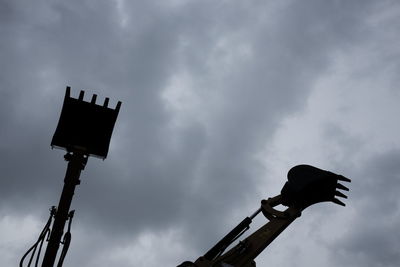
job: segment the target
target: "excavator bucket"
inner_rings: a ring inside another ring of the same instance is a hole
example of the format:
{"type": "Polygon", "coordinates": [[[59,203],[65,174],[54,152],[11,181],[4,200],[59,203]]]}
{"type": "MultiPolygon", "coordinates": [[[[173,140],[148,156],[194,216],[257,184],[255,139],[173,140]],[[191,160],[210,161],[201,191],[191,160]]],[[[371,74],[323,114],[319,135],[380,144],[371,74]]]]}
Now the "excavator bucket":
{"type": "Polygon", "coordinates": [[[302,209],[304,209],[313,204],[326,201],[330,201],[340,205],[345,206],[345,204],[336,197],[347,198],[340,190],[348,191],[349,189],[338,181],[351,183],[351,180],[343,176],[308,165],[298,165],[289,170],[288,175],[288,179],[281,191],[282,200],[282,204],[286,206],[293,206],[302,209]]]}
{"type": "Polygon", "coordinates": [[[115,109],[108,108],[109,98],[105,98],[104,104],[100,106],[96,104],[97,95],[92,96],[91,102],[85,102],[83,99],[84,95],[84,91],[80,91],[79,98],[77,99],[70,97],[70,87],[67,87],[63,105],[59,121],[51,143],[51,147],[56,147],[64,149],[68,151],[80,150],[87,154],[105,159],[107,155],[112,133],[121,104],[119,101],[115,109]]]}

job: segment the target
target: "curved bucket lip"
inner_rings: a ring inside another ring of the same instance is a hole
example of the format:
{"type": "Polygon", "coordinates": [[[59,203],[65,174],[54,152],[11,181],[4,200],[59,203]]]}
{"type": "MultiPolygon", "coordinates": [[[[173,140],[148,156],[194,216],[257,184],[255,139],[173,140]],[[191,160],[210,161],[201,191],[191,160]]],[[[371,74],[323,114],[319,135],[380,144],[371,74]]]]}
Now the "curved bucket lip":
{"type": "Polygon", "coordinates": [[[340,181],[350,182],[351,180],[341,175],[336,174],[329,171],[323,170],[310,165],[302,164],[303,165],[298,165],[289,170],[288,175],[288,179],[281,191],[282,197],[282,204],[288,206],[294,206],[303,209],[311,205],[321,202],[330,201],[340,205],[345,206],[345,204],[336,197],[346,198],[348,197],[337,189],[348,191],[348,188],[337,182],[340,181]]]}
{"type": "Polygon", "coordinates": [[[105,98],[104,105],[96,105],[97,94],[92,95],[91,103],[83,100],[84,96],[84,91],[80,91],[79,98],[72,98],[70,95],[70,87],[67,86],[61,113],[57,127],[51,142],[51,146],[69,151],[79,150],[84,152],[89,155],[98,157],[104,159],[107,157],[110,142],[114,126],[122,103],[119,100],[115,109],[108,108],[109,98],[105,98]]]}

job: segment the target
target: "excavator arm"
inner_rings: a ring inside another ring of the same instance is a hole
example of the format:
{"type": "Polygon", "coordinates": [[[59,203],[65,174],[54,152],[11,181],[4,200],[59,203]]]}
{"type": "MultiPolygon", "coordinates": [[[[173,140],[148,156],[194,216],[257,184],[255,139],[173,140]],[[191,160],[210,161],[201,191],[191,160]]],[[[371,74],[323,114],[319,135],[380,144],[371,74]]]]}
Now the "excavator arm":
{"type": "Polygon", "coordinates": [[[269,199],[261,201],[261,207],[251,216],[247,217],[205,254],[197,259],[194,263],[187,261],[177,267],[252,267],[256,266],[255,259],[267,246],[297,218],[301,216],[301,212],[309,206],[320,202],[329,201],[343,206],[346,205],[336,197],[346,198],[348,197],[337,189],[348,191],[348,188],[338,182],[341,181],[350,182],[350,179],[343,176],[308,165],[299,165],[292,168],[288,173],[288,180],[282,189],[281,194],[269,199]],[[268,220],[267,223],[258,229],[236,245],[226,252],[223,252],[248,229],[252,221],[261,211],[268,220]],[[283,211],[278,211],[274,207],[281,205],[288,207],[283,211]]]}

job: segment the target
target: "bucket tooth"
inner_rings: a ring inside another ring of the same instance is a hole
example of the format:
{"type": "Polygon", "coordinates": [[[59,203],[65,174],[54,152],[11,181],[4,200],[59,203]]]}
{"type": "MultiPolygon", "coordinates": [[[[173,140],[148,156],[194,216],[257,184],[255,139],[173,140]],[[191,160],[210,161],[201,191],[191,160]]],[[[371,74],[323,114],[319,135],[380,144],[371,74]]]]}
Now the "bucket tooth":
{"type": "Polygon", "coordinates": [[[336,188],[337,186],[337,188],[342,190],[349,191],[349,190],[350,189],[345,186],[339,183],[338,182],[336,188]]]}
{"type": "Polygon", "coordinates": [[[336,191],[335,194],[336,196],[341,197],[347,199],[347,196],[342,193],[338,191],[336,191]]]}
{"type": "Polygon", "coordinates": [[[106,97],[104,102],[103,107],[108,107],[109,99],[110,98],[106,97]]]}
{"type": "Polygon", "coordinates": [[[95,104],[96,103],[97,95],[95,94],[93,94],[91,101],[92,104],[95,104]]]}
{"type": "Polygon", "coordinates": [[[115,109],[116,113],[118,114],[119,111],[122,103],[121,101],[118,101],[115,109]]]}
{"type": "Polygon", "coordinates": [[[82,101],[83,101],[84,96],[84,92],[82,89],[79,94],[79,95],[78,99],[82,101]]]}
{"type": "Polygon", "coordinates": [[[338,175],[337,179],[341,181],[350,182],[352,181],[348,178],[341,175],[338,175]]]}
{"type": "Polygon", "coordinates": [[[65,98],[69,98],[70,97],[70,93],[71,89],[70,86],[67,86],[66,89],[65,98]]]}
{"type": "Polygon", "coordinates": [[[342,206],[346,206],[345,203],[344,203],[336,198],[333,198],[332,202],[333,202],[337,204],[342,206]]]}

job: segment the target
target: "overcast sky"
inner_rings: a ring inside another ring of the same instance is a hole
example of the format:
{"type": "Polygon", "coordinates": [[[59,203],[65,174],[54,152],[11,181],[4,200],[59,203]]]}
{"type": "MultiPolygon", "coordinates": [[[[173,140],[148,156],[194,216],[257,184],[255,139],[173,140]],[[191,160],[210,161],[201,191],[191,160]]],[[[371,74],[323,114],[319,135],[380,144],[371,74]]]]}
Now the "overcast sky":
{"type": "MultiPolygon", "coordinates": [[[[122,100],[122,106],[114,131],[107,160],[90,158],[75,194],[71,209],[76,210],[72,228],[72,243],[63,266],[99,267],[120,266],[175,266],[186,260],[194,261],[244,218],[258,209],[261,200],[279,194],[289,169],[304,162],[352,178],[346,208],[329,203],[311,206],[257,258],[257,266],[300,267],[304,266],[393,267],[400,265],[400,127],[398,121],[400,113],[400,5],[399,1],[335,0],[278,0],[217,1],[173,0],[150,1],[106,0],[100,1],[0,0],[0,138],[0,266],[17,266],[22,255],[36,240],[48,217],[48,208],[58,203],[66,167],[64,151],[50,148],[51,139],[58,121],[66,86],[70,85],[73,98],[83,89],[87,102],[95,92],[99,103],[109,96],[111,108],[122,100]]],[[[251,231],[267,221],[260,214],[251,231]]]]}

